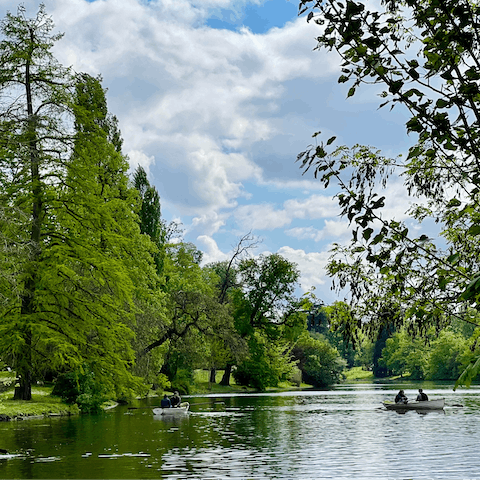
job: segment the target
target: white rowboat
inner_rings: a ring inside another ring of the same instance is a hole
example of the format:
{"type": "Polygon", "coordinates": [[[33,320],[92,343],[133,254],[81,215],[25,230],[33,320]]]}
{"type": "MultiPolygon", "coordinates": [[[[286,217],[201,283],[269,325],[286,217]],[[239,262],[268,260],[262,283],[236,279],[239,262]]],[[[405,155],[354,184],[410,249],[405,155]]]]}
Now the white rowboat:
{"type": "Polygon", "coordinates": [[[159,407],[157,408],[153,408],[153,411],[154,415],[183,415],[187,413],[189,409],[189,402],[182,402],[179,407],[163,408],[159,407]]]}
{"type": "Polygon", "coordinates": [[[404,411],[409,410],[439,410],[444,408],[445,402],[445,398],[426,401],[414,401],[406,403],[396,403],[389,401],[384,401],[383,404],[388,410],[404,411]]]}

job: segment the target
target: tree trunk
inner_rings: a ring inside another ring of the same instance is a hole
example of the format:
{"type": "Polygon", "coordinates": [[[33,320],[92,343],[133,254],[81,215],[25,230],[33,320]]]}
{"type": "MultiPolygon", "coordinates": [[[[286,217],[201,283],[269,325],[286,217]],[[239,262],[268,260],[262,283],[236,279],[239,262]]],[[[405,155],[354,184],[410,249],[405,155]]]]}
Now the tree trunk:
{"type": "Polygon", "coordinates": [[[229,386],[230,384],[230,378],[232,370],[233,365],[231,364],[227,364],[221,381],[220,380],[220,385],[225,386],[229,386]]]}
{"type": "Polygon", "coordinates": [[[31,393],[31,388],[32,382],[31,373],[29,369],[28,369],[20,376],[19,381],[20,385],[15,387],[14,400],[31,400],[32,396],[31,393]]]}
{"type": "Polygon", "coordinates": [[[209,383],[215,384],[216,382],[216,368],[212,367],[214,368],[211,368],[210,373],[209,383]]]}
{"type": "Polygon", "coordinates": [[[15,387],[14,400],[31,400],[32,372],[32,353],[31,349],[32,343],[32,334],[29,326],[23,333],[25,344],[20,358],[17,359],[16,372],[20,385],[15,387]]]}
{"type": "Polygon", "coordinates": [[[34,33],[30,28],[30,39],[32,44],[25,67],[25,90],[27,102],[27,113],[28,117],[26,141],[29,150],[30,170],[32,189],[32,210],[30,239],[31,243],[30,264],[26,272],[26,278],[21,301],[21,316],[25,323],[21,333],[25,343],[21,353],[17,358],[15,367],[19,382],[19,386],[15,388],[14,400],[31,400],[32,370],[32,329],[28,320],[35,312],[36,274],[36,263],[41,253],[41,231],[43,200],[43,195],[39,165],[40,161],[40,156],[37,143],[36,120],[33,107],[30,70],[34,41],[34,33]]]}

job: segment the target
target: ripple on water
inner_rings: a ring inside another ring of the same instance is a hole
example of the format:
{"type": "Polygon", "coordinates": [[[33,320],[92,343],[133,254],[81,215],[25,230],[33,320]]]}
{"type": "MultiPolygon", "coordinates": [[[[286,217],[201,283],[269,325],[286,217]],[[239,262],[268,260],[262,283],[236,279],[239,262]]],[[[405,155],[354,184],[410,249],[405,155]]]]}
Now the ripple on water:
{"type": "MultiPolygon", "coordinates": [[[[185,418],[170,421],[158,420],[149,415],[123,415],[123,411],[96,418],[82,417],[65,419],[47,424],[43,419],[35,428],[26,426],[17,431],[15,425],[0,425],[0,436],[5,448],[14,453],[30,452],[21,458],[0,459],[0,478],[46,478],[51,471],[63,475],[69,468],[70,478],[75,478],[75,471],[94,478],[101,471],[104,479],[125,476],[131,478],[200,479],[273,479],[352,478],[356,480],[393,478],[438,479],[467,478],[480,480],[480,458],[477,454],[480,425],[480,400],[478,394],[440,392],[448,404],[464,404],[465,408],[447,408],[444,413],[432,412],[422,416],[412,411],[402,415],[380,408],[382,400],[392,397],[392,391],[369,392],[363,387],[349,391],[329,393],[321,392],[268,396],[244,396],[226,400],[226,411],[193,413],[185,418]],[[28,464],[30,477],[23,475],[22,464],[28,464]]],[[[406,387],[407,396],[411,397],[416,388],[406,387]]]]}

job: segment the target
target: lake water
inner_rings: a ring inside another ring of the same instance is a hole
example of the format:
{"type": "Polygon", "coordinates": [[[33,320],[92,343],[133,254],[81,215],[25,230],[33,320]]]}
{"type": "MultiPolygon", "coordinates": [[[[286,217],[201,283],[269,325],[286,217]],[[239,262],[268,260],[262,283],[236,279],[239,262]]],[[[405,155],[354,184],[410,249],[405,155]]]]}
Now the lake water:
{"type": "MultiPolygon", "coordinates": [[[[0,456],[0,478],[149,478],[172,479],[389,479],[480,479],[480,388],[476,387],[453,392],[450,385],[422,385],[431,398],[446,397],[445,411],[422,414],[412,411],[402,414],[384,410],[380,402],[393,398],[397,390],[403,387],[410,398],[416,397],[417,384],[378,385],[343,385],[331,391],[309,391],[268,394],[200,397],[188,398],[192,405],[190,414],[178,418],[154,416],[149,408],[130,410],[126,407],[118,407],[98,416],[67,417],[0,423],[0,448],[8,449],[10,456],[0,456]]],[[[150,404],[158,404],[160,399],[153,399],[150,404]]]]}

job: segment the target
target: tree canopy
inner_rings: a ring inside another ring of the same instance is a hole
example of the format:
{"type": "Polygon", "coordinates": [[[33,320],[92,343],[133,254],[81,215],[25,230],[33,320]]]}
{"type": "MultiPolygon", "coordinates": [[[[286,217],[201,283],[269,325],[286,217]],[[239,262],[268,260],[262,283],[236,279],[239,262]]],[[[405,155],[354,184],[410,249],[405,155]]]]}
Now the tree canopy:
{"type": "Polygon", "coordinates": [[[58,64],[52,53],[53,44],[62,36],[53,34],[53,23],[42,4],[35,19],[28,19],[22,6],[16,15],[8,14],[1,24],[0,60],[2,64],[0,79],[0,148],[2,243],[0,249],[2,272],[0,288],[1,294],[0,355],[11,363],[20,379],[15,398],[30,400],[32,383],[47,363],[49,368],[58,372],[69,370],[84,372],[85,368],[109,389],[117,392],[135,385],[130,369],[134,359],[131,343],[134,308],[133,299],[140,285],[150,282],[155,272],[148,242],[141,236],[134,208],[136,193],[128,186],[127,161],[120,151],[121,141],[115,118],[108,115],[104,92],[99,80],[83,74],[76,74],[58,64]]]}
{"type": "MultiPolygon", "coordinates": [[[[298,158],[304,171],[311,169],[326,187],[333,182],[341,189],[336,196],[343,216],[352,224],[352,242],[346,246],[336,245],[328,270],[339,288],[348,287],[358,317],[377,327],[384,322],[405,323],[410,332],[426,333],[431,324],[441,330],[448,318],[457,317],[470,321],[465,315],[468,305],[478,310],[480,298],[479,241],[480,235],[479,196],[480,178],[478,142],[480,113],[479,5],[469,0],[385,0],[376,8],[359,1],[319,1],[301,0],[300,11],[319,26],[318,49],[336,50],[342,60],[342,72],[337,82],[349,85],[347,97],[351,97],[368,84],[383,85],[381,107],[402,108],[410,115],[405,130],[417,139],[405,157],[387,158],[374,148],[361,145],[334,147],[335,136],[301,153],[298,158]],[[431,238],[425,233],[420,234],[407,223],[384,216],[385,196],[382,191],[392,178],[403,178],[408,194],[417,201],[408,212],[410,219],[419,222],[431,219],[441,226],[440,238],[431,238]],[[384,309],[401,312],[392,318],[375,315],[384,309]]],[[[462,381],[469,382],[480,370],[480,358],[478,352],[462,381]]],[[[475,349],[480,332],[477,328],[471,339],[471,347],[475,349]]],[[[352,336],[359,323],[351,321],[347,326],[352,336]]]]}
{"type": "Polygon", "coordinates": [[[297,266],[279,254],[249,255],[258,240],[249,233],[240,238],[228,261],[202,265],[203,253],[193,244],[182,240],[177,223],[166,224],[161,216],[160,195],[140,165],[129,178],[129,160],[122,152],[122,140],[118,120],[109,111],[102,79],[62,66],[53,55],[54,44],[63,36],[54,32],[54,23],[41,5],[35,18],[28,18],[22,5],[16,15],[8,13],[0,25],[0,212],[0,363],[13,369],[17,376],[15,399],[30,400],[32,385],[39,380],[54,380],[56,393],[69,402],[77,402],[83,411],[98,411],[105,398],[126,398],[145,391],[150,386],[165,388],[169,386],[187,391],[195,368],[211,369],[224,368],[226,384],[234,367],[239,382],[262,390],[290,377],[299,361],[319,385],[337,380],[342,365],[337,351],[326,339],[310,341],[306,326],[308,300],[295,297],[299,273],[297,266]]]}

